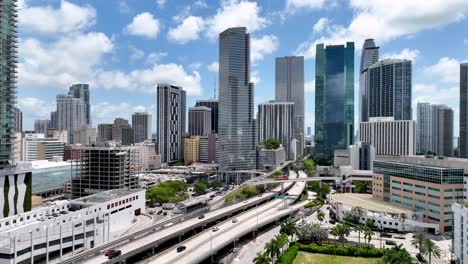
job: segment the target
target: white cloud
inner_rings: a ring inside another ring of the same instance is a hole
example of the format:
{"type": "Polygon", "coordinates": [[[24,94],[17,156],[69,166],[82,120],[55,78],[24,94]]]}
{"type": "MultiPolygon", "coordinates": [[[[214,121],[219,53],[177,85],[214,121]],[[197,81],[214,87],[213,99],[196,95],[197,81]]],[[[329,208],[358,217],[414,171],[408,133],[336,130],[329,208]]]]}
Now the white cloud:
{"type": "Polygon", "coordinates": [[[405,59],[413,61],[413,64],[419,55],[420,51],[417,49],[411,50],[413,49],[404,48],[401,52],[397,53],[386,53],[382,55],[382,59],[405,59]]]}
{"type": "Polygon", "coordinates": [[[468,38],[466,39],[464,39],[464,44],[467,44],[468,46],[468,38]]]}
{"type": "Polygon", "coordinates": [[[32,120],[39,119],[49,119],[50,117],[50,112],[55,110],[55,104],[52,104],[41,99],[33,97],[20,97],[18,100],[18,104],[19,108],[23,111],[26,118],[30,119],[30,120],[32,124],[32,120]]]}
{"type": "Polygon", "coordinates": [[[319,9],[323,8],[326,1],[324,0],[287,0],[286,3],[286,10],[289,11],[295,11],[303,9],[319,9]]]}
{"type": "Polygon", "coordinates": [[[315,33],[319,33],[323,31],[329,23],[328,18],[324,17],[321,17],[313,26],[313,30],[315,33]]]}
{"type": "Polygon", "coordinates": [[[305,82],[305,87],[304,85],[305,91],[306,92],[312,93],[315,92],[315,80],[311,80],[313,81],[309,81],[305,82]]]}
{"type": "Polygon", "coordinates": [[[252,70],[251,72],[250,81],[256,85],[258,85],[260,82],[261,81],[260,76],[258,70],[252,70]]]}
{"type": "Polygon", "coordinates": [[[130,46],[130,49],[131,53],[129,58],[131,62],[135,62],[141,59],[145,56],[145,52],[141,50],[134,47],[135,46],[130,46]]]}
{"type": "Polygon", "coordinates": [[[303,55],[307,58],[311,58],[315,57],[315,46],[317,43],[334,44],[342,44],[348,41],[355,41],[357,50],[361,48],[363,41],[367,38],[372,38],[377,39],[380,44],[384,43],[402,36],[410,36],[420,31],[440,27],[459,21],[464,18],[464,14],[468,9],[468,1],[462,0],[414,0],[410,1],[404,0],[382,1],[354,0],[349,0],[350,6],[354,11],[353,19],[349,25],[345,27],[338,25],[331,25],[326,28],[326,34],[322,37],[313,41],[307,41],[299,45],[295,53],[303,55]]]}
{"type": "Polygon", "coordinates": [[[190,41],[195,40],[199,38],[199,33],[203,30],[204,26],[204,20],[200,17],[194,16],[190,16],[184,19],[182,23],[175,28],[171,28],[168,33],[168,39],[172,41],[177,43],[184,44],[190,41]]]}
{"type": "Polygon", "coordinates": [[[107,102],[101,102],[97,104],[93,104],[91,108],[93,120],[93,122],[97,124],[102,123],[112,123],[115,118],[120,117],[131,121],[131,115],[136,112],[140,112],[149,111],[149,107],[147,107],[140,105],[133,106],[125,102],[123,102],[116,104],[111,103],[107,102]]]}
{"type": "Polygon", "coordinates": [[[111,52],[113,48],[113,44],[109,38],[103,33],[89,32],[91,33],[69,35],[61,37],[57,41],[50,44],[45,44],[33,38],[20,39],[20,44],[21,48],[19,54],[19,85],[29,85],[37,87],[66,87],[72,83],[77,82],[89,82],[92,78],[92,74],[102,61],[104,55],[111,52]]]}
{"type": "Polygon", "coordinates": [[[254,62],[258,61],[263,59],[265,55],[268,55],[276,51],[279,45],[279,43],[278,38],[274,35],[265,35],[260,38],[251,37],[251,61],[254,62]]]}
{"type": "Polygon", "coordinates": [[[56,9],[50,5],[46,6],[36,7],[26,5],[23,1],[22,5],[24,6],[19,10],[19,26],[22,30],[30,32],[51,34],[52,33],[67,33],[79,31],[86,29],[95,24],[96,20],[96,10],[90,5],[81,6],[62,0],[58,9],[56,9]]]}
{"type": "Polygon", "coordinates": [[[146,60],[146,63],[151,64],[155,64],[160,61],[163,57],[167,56],[167,53],[165,52],[151,52],[153,53],[149,53],[146,60]]]}
{"type": "Polygon", "coordinates": [[[199,95],[201,92],[201,78],[198,71],[194,70],[190,73],[185,70],[183,66],[172,63],[167,64],[154,64],[151,68],[139,70],[134,70],[127,73],[118,70],[110,71],[102,71],[97,74],[95,82],[95,86],[107,89],[120,89],[133,91],[138,90],[143,92],[152,93],[156,92],[156,85],[159,83],[167,83],[183,87],[187,92],[188,95],[199,95]]]}
{"type": "Polygon", "coordinates": [[[207,8],[208,6],[206,2],[202,0],[198,0],[196,1],[195,1],[193,5],[196,7],[201,8],[207,8]]]}
{"type": "Polygon", "coordinates": [[[131,35],[141,36],[149,38],[156,38],[160,30],[160,24],[159,20],[155,19],[152,14],[148,13],[149,12],[145,12],[139,14],[133,18],[132,22],[126,26],[125,31],[126,32],[131,35]]]}
{"type": "Polygon", "coordinates": [[[164,8],[165,4],[166,4],[166,0],[156,0],[156,5],[157,3],[158,8],[164,8]]]}
{"type": "Polygon", "coordinates": [[[267,19],[260,16],[261,7],[255,2],[251,2],[243,0],[242,1],[236,0],[222,1],[222,7],[218,9],[216,15],[215,15],[207,20],[207,35],[211,40],[215,40],[221,32],[231,27],[246,27],[250,33],[257,31],[266,27],[269,23],[267,19]]]}
{"type": "Polygon", "coordinates": [[[218,73],[219,71],[219,64],[216,60],[215,62],[210,63],[212,64],[207,65],[207,69],[212,72],[218,73]]]}
{"type": "Polygon", "coordinates": [[[459,81],[460,61],[451,58],[443,57],[436,64],[429,66],[424,69],[424,73],[428,75],[428,77],[434,79],[434,81],[441,81],[447,83],[458,83],[459,81]]]}

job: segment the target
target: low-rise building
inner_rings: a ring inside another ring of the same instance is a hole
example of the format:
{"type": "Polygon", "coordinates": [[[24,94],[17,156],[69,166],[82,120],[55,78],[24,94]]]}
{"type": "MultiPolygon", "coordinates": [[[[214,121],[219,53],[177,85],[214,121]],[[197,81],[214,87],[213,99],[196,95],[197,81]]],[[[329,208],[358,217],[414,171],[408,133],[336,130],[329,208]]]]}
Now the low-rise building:
{"type": "Polygon", "coordinates": [[[359,142],[355,144],[350,146],[349,151],[350,165],[353,169],[358,170],[372,170],[373,168],[373,162],[375,159],[375,149],[370,143],[366,142],[359,142]]]}
{"type": "Polygon", "coordinates": [[[271,171],[275,169],[283,163],[286,159],[286,153],[283,147],[280,147],[276,149],[271,149],[261,148],[258,152],[257,165],[257,169],[262,170],[271,171]]]}
{"type": "Polygon", "coordinates": [[[24,154],[23,161],[46,160],[53,160],[54,156],[58,156],[63,157],[64,147],[64,143],[60,142],[57,138],[45,138],[43,134],[36,134],[36,136],[32,136],[30,135],[23,140],[23,156],[24,154]]]}
{"type": "Polygon", "coordinates": [[[152,170],[157,169],[161,167],[161,162],[160,155],[156,153],[156,148],[155,144],[150,141],[146,141],[134,144],[138,149],[138,153],[139,153],[138,157],[139,159],[138,163],[142,170],[152,170]]]}
{"type": "Polygon", "coordinates": [[[199,155],[200,149],[199,151],[200,145],[200,136],[191,136],[193,137],[185,138],[184,141],[184,161],[185,165],[189,165],[193,163],[199,162],[199,155]]]}
{"type": "Polygon", "coordinates": [[[354,167],[348,166],[341,166],[338,171],[340,179],[341,192],[345,193],[349,193],[356,192],[355,189],[357,182],[367,182],[370,193],[372,190],[373,172],[369,170],[356,170],[352,168],[354,167]]]}
{"type": "Polygon", "coordinates": [[[145,212],[145,190],[110,190],[86,197],[69,201],[59,201],[52,205],[44,207],[40,207],[28,212],[0,219],[0,264],[25,263],[48,263],[55,258],[65,259],[65,255],[78,250],[87,250],[120,237],[125,232],[129,230],[135,223],[135,217],[145,212]]]}

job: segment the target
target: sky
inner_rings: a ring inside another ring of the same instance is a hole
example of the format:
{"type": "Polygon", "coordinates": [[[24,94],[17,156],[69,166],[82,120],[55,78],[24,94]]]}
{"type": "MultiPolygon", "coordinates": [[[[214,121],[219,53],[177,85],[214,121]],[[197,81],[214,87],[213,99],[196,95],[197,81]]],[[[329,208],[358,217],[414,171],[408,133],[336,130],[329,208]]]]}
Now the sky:
{"type": "Polygon", "coordinates": [[[181,86],[187,91],[187,107],[193,106],[196,100],[213,98],[217,80],[218,34],[229,27],[246,26],[251,36],[251,81],[255,83],[255,104],[274,99],[274,59],[279,56],[298,55],[305,57],[305,127],[314,126],[315,70],[315,43],[342,44],[348,41],[355,41],[355,122],[357,126],[359,81],[358,72],[362,43],[367,38],[374,38],[380,49],[381,58],[402,58],[413,60],[413,119],[417,101],[445,104],[454,109],[455,136],[458,136],[459,94],[459,63],[468,61],[468,0],[265,0],[261,1],[243,0],[200,0],[194,1],[164,0],[19,0],[18,106],[23,112],[23,129],[33,129],[35,119],[48,119],[50,112],[55,109],[55,95],[67,92],[69,86],[75,83],[90,83],[93,126],[111,121],[118,116],[129,119],[134,111],[150,111],[155,125],[157,83],[168,83],[181,86]]]}

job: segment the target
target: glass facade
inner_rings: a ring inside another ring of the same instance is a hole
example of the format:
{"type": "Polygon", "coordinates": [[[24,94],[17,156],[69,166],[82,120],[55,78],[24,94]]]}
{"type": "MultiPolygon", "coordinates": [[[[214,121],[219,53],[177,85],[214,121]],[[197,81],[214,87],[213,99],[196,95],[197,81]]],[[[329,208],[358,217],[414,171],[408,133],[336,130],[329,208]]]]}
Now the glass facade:
{"type": "Polygon", "coordinates": [[[460,111],[459,115],[460,128],[459,149],[461,158],[468,158],[468,63],[462,63],[460,66],[460,111]]]}
{"type": "Polygon", "coordinates": [[[370,66],[378,61],[379,57],[379,47],[376,47],[375,43],[373,39],[366,39],[363,46],[361,53],[360,71],[359,88],[360,86],[359,94],[360,98],[359,103],[359,108],[360,122],[368,122],[368,94],[367,71],[370,66]]]}
{"type": "Polygon", "coordinates": [[[319,43],[316,47],[316,84],[315,107],[315,141],[316,157],[319,162],[324,163],[331,163],[335,149],[347,149],[354,141],[354,42],[347,42],[346,46],[342,45],[330,46],[325,46],[319,43]]]}

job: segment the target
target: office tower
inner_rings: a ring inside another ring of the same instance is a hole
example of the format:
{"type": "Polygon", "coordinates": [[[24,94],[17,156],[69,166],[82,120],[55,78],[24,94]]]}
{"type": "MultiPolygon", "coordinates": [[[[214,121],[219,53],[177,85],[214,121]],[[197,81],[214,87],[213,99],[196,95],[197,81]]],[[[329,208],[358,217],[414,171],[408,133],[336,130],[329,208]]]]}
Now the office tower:
{"type": "Polygon", "coordinates": [[[215,99],[210,99],[208,100],[197,100],[195,106],[196,107],[200,106],[204,106],[210,108],[211,110],[211,128],[213,133],[218,133],[218,115],[219,111],[218,109],[219,105],[219,101],[215,99]]]}
{"type": "Polygon", "coordinates": [[[391,117],[382,117],[380,118],[369,118],[369,122],[361,122],[359,130],[359,141],[364,142],[368,142],[375,147],[375,155],[404,156],[415,155],[416,147],[415,131],[416,125],[414,120],[395,120],[391,117]]]}
{"type": "Polygon", "coordinates": [[[99,124],[98,127],[98,136],[97,134],[98,140],[99,142],[103,142],[112,140],[112,132],[113,124],[99,124]]]}
{"type": "Polygon", "coordinates": [[[90,98],[89,85],[87,84],[74,84],[69,88],[69,92],[68,95],[72,96],[72,97],[80,99],[84,101],[85,105],[85,112],[86,112],[85,116],[86,124],[91,125],[92,123],[91,115],[90,98]]]}
{"type": "Polygon", "coordinates": [[[277,102],[271,101],[269,102],[258,104],[257,118],[258,128],[258,140],[259,144],[269,139],[278,139],[284,148],[286,155],[286,159],[294,159],[291,149],[292,140],[295,136],[295,131],[294,120],[297,120],[295,114],[295,104],[292,102],[277,102]]]}
{"type": "Polygon", "coordinates": [[[24,141],[24,161],[47,160],[52,161],[55,157],[59,157],[63,158],[64,152],[64,144],[57,139],[53,138],[46,138],[41,135],[37,137],[26,137],[24,141]]]}
{"type": "Polygon", "coordinates": [[[52,128],[56,130],[58,129],[58,126],[57,113],[58,112],[54,111],[50,113],[50,122],[51,120],[50,128],[52,128]]]}
{"type": "Polygon", "coordinates": [[[311,136],[312,135],[312,131],[311,127],[307,127],[307,136],[311,136]]]}
{"type": "Polygon", "coordinates": [[[36,133],[38,133],[46,135],[47,133],[48,128],[49,128],[51,123],[50,120],[35,120],[34,127],[35,134],[36,133]]]}
{"type": "Polygon", "coordinates": [[[57,131],[68,131],[68,142],[73,142],[73,132],[75,129],[80,127],[84,124],[86,124],[86,106],[84,101],[80,99],[73,97],[69,95],[61,95],[56,96],[57,104],[57,131]]]}
{"type": "Polygon", "coordinates": [[[411,106],[412,90],[412,64],[410,60],[392,59],[387,59],[377,62],[369,67],[367,76],[368,88],[368,111],[369,117],[392,117],[396,120],[412,120],[412,110],[411,106]]]}
{"type": "Polygon", "coordinates": [[[22,126],[23,120],[23,115],[22,111],[18,108],[17,107],[13,107],[13,127],[16,133],[17,132],[22,132],[23,130],[22,126]]]}
{"type": "MultiPolygon", "coordinates": [[[[298,155],[302,156],[305,145],[304,136],[304,57],[300,56],[288,56],[284,57],[278,57],[275,61],[275,102],[294,102],[294,115],[295,115],[293,123],[294,127],[294,136],[297,140],[299,144],[298,149],[298,155]]],[[[285,148],[288,154],[290,150],[285,148]]]]}
{"type": "Polygon", "coordinates": [[[460,128],[459,129],[460,137],[459,154],[461,158],[468,158],[468,63],[461,63],[460,66],[460,109],[459,124],[460,128]]]}
{"type": "Polygon", "coordinates": [[[221,168],[227,170],[238,170],[255,169],[256,165],[255,133],[254,108],[254,85],[250,81],[250,37],[245,27],[238,27],[236,28],[230,28],[221,33],[219,37],[219,117],[219,163],[221,168]]]}
{"type": "Polygon", "coordinates": [[[180,87],[167,84],[158,84],[157,89],[157,120],[158,124],[157,128],[158,140],[158,152],[161,156],[161,163],[174,163],[183,159],[184,154],[183,149],[183,137],[186,130],[186,91],[180,87]]]}
{"type": "Polygon", "coordinates": [[[144,141],[146,142],[135,143],[134,146],[138,148],[139,158],[138,162],[136,163],[144,170],[150,170],[159,169],[161,166],[160,156],[156,153],[156,148],[155,143],[151,143],[150,141],[144,141]]]}
{"type": "Polygon", "coordinates": [[[188,111],[188,131],[191,136],[205,136],[211,133],[212,129],[211,127],[212,123],[211,119],[212,115],[210,108],[203,106],[196,107],[190,107],[188,111]]]}
{"type": "Polygon", "coordinates": [[[184,139],[184,163],[186,166],[194,163],[199,162],[200,142],[200,136],[193,136],[184,139]]]}
{"type": "Polygon", "coordinates": [[[96,128],[93,128],[89,125],[85,124],[78,128],[73,131],[73,140],[72,144],[79,144],[88,145],[95,144],[97,135],[96,128]]]}
{"type": "Polygon", "coordinates": [[[122,146],[108,145],[106,146],[74,146],[73,149],[77,150],[78,159],[72,160],[71,165],[71,196],[74,199],[113,189],[139,189],[139,182],[137,174],[139,166],[136,167],[139,155],[138,147],[130,146],[122,146]]]}
{"type": "Polygon", "coordinates": [[[366,39],[363,45],[362,51],[361,52],[360,71],[359,88],[360,86],[359,95],[359,122],[367,122],[369,117],[368,112],[368,84],[367,80],[368,68],[379,60],[379,47],[376,46],[373,39],[366,39]]]}
{"type": "Polygon", "coordinates": [[[373,162],[375,159],[375,148],[368,142],[359,142],[350,146],[349,152],[350,166],[355,170],[373,170],[373,162]]]}
{"type": "Polygon", "coordinates": [[[138,143],[143,142],[146,140],[150,140],[151,138],[152,125],[151,118],[152,120],[152,116],[150,113],[146,112],[137,112],[132,115],[132,125],[134,136],[134,143],[138,143]]]}
{"type": "Polygon", "coordinates": [[[315,102],[315,151],[317,159],[320,163],[332,163],[334,150],[339,149],[347,149],[350,145],[354,143],[354,42],[347,42],[346,46],[342,45],[325,46],[321,44],[316,45],[316,77],[315,81],[316,85],[315,102]]]}
{"type": "Polygon", "coordinates": [[[200,143],[199,156],[200,162],[207,163],[217,163],[218,161],[218,147],[217,149],[218,141],[218,134],[212,133],[205,136],[200,137],[200,143]]]}
{"type": "Polygon", "coordinates": [[[451,157],[453,156],[453,110],[445,105],[432,105],[432,139],[433,153],[438,156],[442,156],[451,157]]]}
{"type": "Polygon", "coordinates": [[[112,126],[112,140],[116,142],[119,142],[123,145],[129,145],[133,144],[134,135],[133,133],[133,129],[130,125],[128,120],[121,118],[116,118],[113,125],[112,126]]]}
{"type": "Polygon", "coordinates": [[[422,103],[418,102],[417,107],[417,125],[416,129],[417,139],[417,154],[429,154],[433,152],[432,141],[432,132],[433,127],[432,118],[432,111],[430,103],[422,103]]]}

